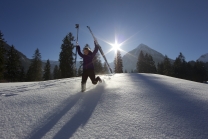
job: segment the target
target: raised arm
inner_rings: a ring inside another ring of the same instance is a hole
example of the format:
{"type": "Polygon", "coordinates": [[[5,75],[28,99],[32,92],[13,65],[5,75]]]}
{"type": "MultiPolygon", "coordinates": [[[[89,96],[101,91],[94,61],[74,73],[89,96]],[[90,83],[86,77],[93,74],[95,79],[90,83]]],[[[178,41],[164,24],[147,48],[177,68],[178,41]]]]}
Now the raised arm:
{"type": "Polygon", "coordinates": [[[95,44],[95,48],[92,54],[93,58],[95,56],[98,51],[99,46],[95,44]]]}
{"type": "Polygon", "coordinates": [[[77,51],[79,55],[79,56],[83,58],[84,55],[82,54],[80,50],[80,46],[78,46],[80,45],[76,46],[77,51]]]}

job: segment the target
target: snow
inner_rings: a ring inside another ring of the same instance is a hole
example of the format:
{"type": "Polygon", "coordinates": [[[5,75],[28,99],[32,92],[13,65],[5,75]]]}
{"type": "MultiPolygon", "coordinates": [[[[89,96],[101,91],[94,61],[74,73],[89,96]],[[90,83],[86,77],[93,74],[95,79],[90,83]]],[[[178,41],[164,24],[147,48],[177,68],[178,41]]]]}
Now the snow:
{"type": "Polygon", "coordinates": [[[87,85],[88,91],[84,93],[80,93],[80,86],[81,78],[75,78],[55,80],[41,82],[19,83],[0,83],[0,139],[37,139],[41,138],[46,139],[91,138],[153,138],[190,139],[197,138],[202,139],[207,138],[208,134],[208,85],[160,75],[150,74],[116,74],[112,76],[100,76],[105,79],[106,83],[93,86],[89,81],[87,85]]]}
{"type": "Polygon", "coordinates": [[[198,59],[198,61],[205,62],[205,63],[208,62],[208,53],[203,55],[198,59]]]}

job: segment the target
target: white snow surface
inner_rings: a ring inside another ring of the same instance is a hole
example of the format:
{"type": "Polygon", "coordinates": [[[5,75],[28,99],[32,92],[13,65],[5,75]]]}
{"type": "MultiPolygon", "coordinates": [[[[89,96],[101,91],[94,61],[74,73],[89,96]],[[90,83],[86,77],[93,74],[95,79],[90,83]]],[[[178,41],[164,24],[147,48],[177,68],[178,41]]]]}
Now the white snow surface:
{"type": "Polygon", "coordinates": [[[0,83],[0,139],[66,139],[71,138],[75,139],[79,138],[124,138],[141,139],[145,138],[170,139],[204,139],[208,137],[208,85],[160,75],[150,74],[116,74],[112,76],[100,76],[105,79],[105,83],[93,86],[89,80],[87,84],[88,91],[84,93],[80,93],[80,86],[81,78],[75,78],[55,80],[41,82],[21,83],[0,83]]]}

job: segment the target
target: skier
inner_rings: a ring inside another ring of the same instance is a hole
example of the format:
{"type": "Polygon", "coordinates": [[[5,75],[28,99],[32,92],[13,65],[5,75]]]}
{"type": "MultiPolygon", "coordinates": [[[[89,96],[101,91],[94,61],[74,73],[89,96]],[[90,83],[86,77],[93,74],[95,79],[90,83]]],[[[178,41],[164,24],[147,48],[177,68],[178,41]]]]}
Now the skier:
{"type": "Polygon", "coordinates": [[[82,91],[83,93],[86,89],[86,83],[89,76],[92,82],[92,84],[96,85],[98,81],[101,82],[102,82],[102,81],[99,76],[96,79],[95,77],[94,66],[92,62],[93,62],[93,59],[97,52],[98,52],[98,47],[100,47],[96,45],[96,42],[95,44],[95,48],[93,52],[87,47],[84,48],[83,51],[84,54],[82,54],[80,50],[80,46],[78,44],[76,47],[77,51],[79,55],[79,56],[83,58],[83,68],[82,79],[81,83],[82,91]]]}

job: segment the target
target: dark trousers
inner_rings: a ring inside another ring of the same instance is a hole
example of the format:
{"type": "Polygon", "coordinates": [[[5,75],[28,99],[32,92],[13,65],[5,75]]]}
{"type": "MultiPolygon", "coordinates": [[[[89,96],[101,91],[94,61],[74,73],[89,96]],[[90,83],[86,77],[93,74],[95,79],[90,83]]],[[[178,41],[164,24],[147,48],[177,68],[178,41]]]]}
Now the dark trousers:
{"type": "Polygon", "coordinates": [[[94,70],[83,70],[82,79],[82,84],[86,84],[88,78],[89,76],[93,84],[97,84],[97,83],[99,79],[97,78],[95,78],[95,74],[94,70]]]}

